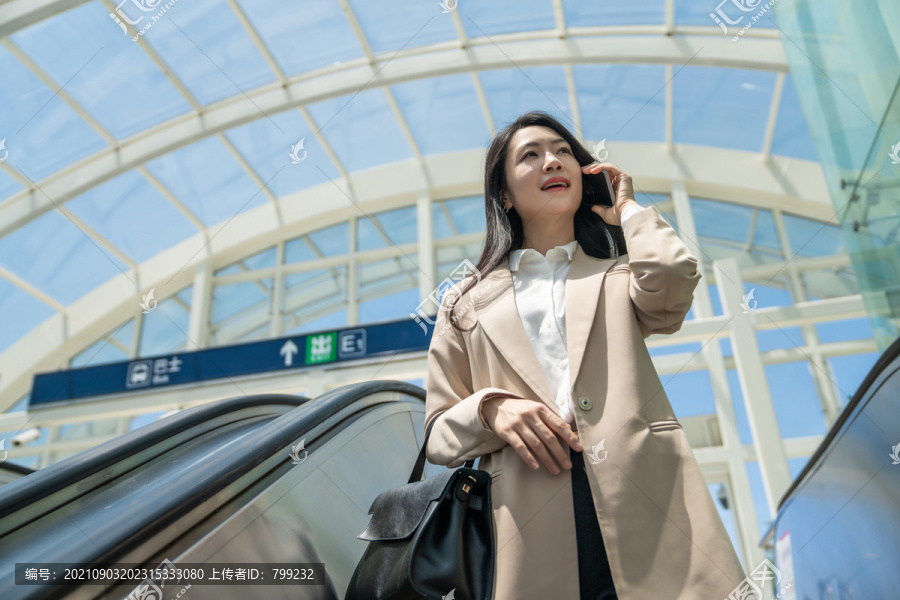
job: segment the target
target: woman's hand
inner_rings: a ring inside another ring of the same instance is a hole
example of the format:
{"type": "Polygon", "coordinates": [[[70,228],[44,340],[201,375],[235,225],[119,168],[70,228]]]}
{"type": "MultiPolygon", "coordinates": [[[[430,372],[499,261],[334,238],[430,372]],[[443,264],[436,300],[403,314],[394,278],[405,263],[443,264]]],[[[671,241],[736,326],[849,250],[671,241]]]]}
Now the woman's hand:
{"type": "Polygon", "coordinates": [[[610,163],[603,163],[595,162],[582,167],[582,172],[586,174],[598,174],[605,170],[609,173],[613,189],[616,195],[614,205],[610,207],[599,205],[592,205],[591,210],[597,214],[607,223],[611,225],[621,226],[621,214],[623,209],[633,203],[638,206],[634,198],[632,178],[621,170],[610,163]]]}
{"type": "Polygon", "coordinates": [[[560,441],[559,436],[576,451],[582,450],[579,440],[568,424],[541,401],[524,401],[518,398],[495,397],[485,400],[482,404],[482,414],[486,422],[497,435],[512,446],[532,469],[538,469],[539,465],[532,453],[536,454],[553,474],[559,474],[558,463],[568,470],[572,467],[568,451],[560,441]]]}

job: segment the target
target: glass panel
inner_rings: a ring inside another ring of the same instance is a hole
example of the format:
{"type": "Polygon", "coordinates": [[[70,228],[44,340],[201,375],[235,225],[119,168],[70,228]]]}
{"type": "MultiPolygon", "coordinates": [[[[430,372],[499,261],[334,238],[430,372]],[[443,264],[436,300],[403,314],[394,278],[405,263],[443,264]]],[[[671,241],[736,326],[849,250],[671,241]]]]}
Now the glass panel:
{"type": "Polygon", "coordinates": [[[131,355],[131,350],[134,327],[134,320],[132,319],[113,330],[101,339],[94,343],[78,354],[72,357],[70,361],[70,367],[75,368],[128,360],[131,355]]]}
{"type": "MultiPolygon", "coordinates": [[[[293,335],[312,332],[332,330],[342,328],[347,326],[347,312],[345,307],[337,311],[292,327],[291,329],[285,331],[283,335],[293,335]]],[[[284,322],[297,323],[298,319],[291,318],[284,322]]]]}
{"type": "Polygon", "coordinates": [[[156,411],[154,412],[148,413],[137,416],[131,419],[129,426],[129,431],[133,431],[141,427],[151,424],[167,413],[169,411],[156,411]]]}
{"type": "Polygon", "coordinates": [[[347,268],[345,264],[336,267],[286,275],[285,280],[284,307],[282,321],[285,334],[329,328],[346,324],[347,278],[347,268]]]}
{"type": "MultiPolygon", "coordinates": [[[[188,3],[180,3],[177,8],[177,28],[165,15],[144,34],[142,43],[150,43],[201,104],[209,104],[229,96],[243,96],[243,92],[275,80],[275,76],[232,10],[228,10],[219,0],[193,0],[188,3]]],[[[140,14],[129,3],[122,7],[129,13],[140,14]]]]}
{"type": "Polygon", "coordinates": [[[271,314],[273,278],[265,278],[260,280],[224,285],[216,285],[214,289],[210,335],[211,344],[226,344],[237,340],[252,339],[257,336],[261,336],[263,331],[268,331],[271,314]]]}
{"type": "Polygon", "coordinates": [[[67,441],[82,439],[98,436],[107,436],[116,434],[118,426],[118,418],[114,418],[66,424],[61,426],[59,432],[58,440],[69,440],[67,441]]]}
{"type": "Polygon", "coordinates": [[[417,242],[418,237],[415,205],[394,210],[374,214],[370,217],[362,217],[357,220],[357,251],[362,251],[417,242]]]}
{"type": "MultiPolygon", "coordinates": [[[[466,245],[445,247],[436,249],[436,258],[437,280],[434,287],[437,288],[445,278],[450,278],[457,270],[463,260],[467,259],[474,264],[477,264],[482,252],[483,246],[483,242],[475,242],[466,245]]],[[[425,308],[425,312],[427,313],[436,311],[437,306],[430,308],[425,308]]]]}
{"type": "Polygon", "coordinates": [[[688,66],[680,70],[672,79],[673,91],[673,138],[675,143],[680,143],[729,148],[754,152],[761,152],[775,80],[775,73],[754,70],[688,66]]]}
{"type": "Polygon", "coordinates": [[[8,413],[18,412],[27,410],[28,406],[30,402],[30,393],[21,398],[14,404],[8,408],[7,408],[5,412],[8,413]]]}
{"type": "MultiPolygon", "coordinates": [[[[46,19],[10,36],[43,69],[114,136],[121,139],[189,111],[191,107],[167,77],[138,45],[127,40],[124,33],[110,18],[108,9],[101,4],[92,2],[72,8],[56,18],[46,19]]],[[[141,12],[129,3],[123,10],[135,21],[141,12]]]]}
{"type": "Polygon", "coordinates": [[[855,394],[861,384],[880,356],[880,351],[860,354],[825,358],[835,384],[835,395],[839,400],[841,409],[845,406],[849,399],[845,394],[855,394]]]}
{"type": "Polygon", "coordinates": [[[444,153],[483,147],[488,137],[488,129],[469,73],[455,75],[429,78],[395,85],[391,88],[408,123],[421,152],[426,155],[444,153]]]}
{"type": "MultiPolygon", "coordinates": [[[[560,66],[494,70],[478,74],[489,105],[496,129],[500,130],[524,113],[533,110],[544,110],[551,114],[570,129],[574,135],[579,136],[580,132],[576,131],[573,124],[564,69],[560,66]]],[[[519,13],[521,9],[516,9],[513,13],[519,13]]],[[[551,7],[548,1],[545,6],[551,7]]]]}
{"type": "Polygon", "coordinates": [[[753,245],[776,250],[779,250],[778,256],[781,256],[780,250],[781,246],[778,237],[773,215],[771,211],[763,209],[754,209],[756,213],[756,224],[754,232],[753,245]]]}
{"type": "Polygon", "coordinates": [[[67,206],[103,237],[118,247],[133,260],[140,263],[197,233],[197,229],[150,183],[136,171],[129,171],[92,189],[69,202],[67,206]]]}
{"type": "Polygon", "coordinates": [[[690,416],[715,414],[716,410],[711,384],[708,371],[685,371],[675,374],[660,375],[663,384],[665,393],[668,398],[676,416],[680,418],[690,416]]]}
{"type": "Polygon", "coordinates": [[[780,0],[776,7],[778,21],[784,36],[795,41],[785,45],[785,51],[837,216],[841,222],[847,247],[879,347],[883,351],[900,333],[900,246],[896,233],[900,224],[900,205],[896,191],[900,183],[900,173],[894,165],[900,161],[897,131],[900,126],[900,40],[897,36],[897,3],[884,1],[850,3],[834,1],[780,0]]]}
{"type": "Polygon", "coordinates": [[[857,279],[852,267],[848,265],[835,269],[827,268],[805,271],[800,274],[807,300],[814,300],[848,296],[860,293],[857,279]]]}
{"type": "Polygon", "coordinates": [[[282,198],[294,192],[340,178],[340,173],[324,150],[320,140],[310,128],[299,112],[293,110],[274,114],[269,114],[226,132],[227,137],[275,196],[282,198]]]}
{"type": "Polygon", "coordinates": [[[411,253],[408,258],[404,256],[376,262],[360,264],[358,280],[359,290],[359,311],[361,324],[403,318],[414,312],[419,302],[417,254],[411,253]]]}
{"type": "Polygon", "coordinates": [[[691,197],[689,201],[695,222],[696,231],[699,236],[714,237],[741,243],[746,243],[750,233],[750,222],[753,210],[747,207],[729,203],[691,197]]]}
{"type": "Polygon", "coordinates": [[[267,268],[274,267],[276,263],[277,252],[275,247],[271,247],[256,254],[236,262],[222,269],[216,270],[215,275],[219,276],[256,270],[267,268]]]}
{"type": "MultiPolygon", "coordinates": [[[[792,306],[794,301],[789,290],[788,276],[783,276],[770,279],[766,282],[760,283],[753,281],[743,281],[744,291],[742,300],[746,301],[746,308],[752,310],[758,308],[767,308],[779,306],[792,306]]],[[[744,307],[738,306],[729,308],[729,314],[743,314],[744,307]]],[[[724,282],[730,286],[732,282],[724,282]]]]}
{"type": "Polygon", "coordinates": [[[313,260],[320,257],[310,246],[305,237],[299,237],[285,242],[285,263],[295,263],[313,260]]]}
{"type": "Polygon", "coordinates": [[[773,329],[758,331],[756,333],[758,345],[760,352],[764,352],[779,349],[792,349],[796,347],[801,348],[805,345],[804,339],[800,327],[778,327],[773,329]]]}
{"type": "Polygon", "coordinates": [[[815,435],[824,435],[827,429],[818,392],[811,374],[812,364],[806,361],[769,365],[764,366],[782,438],[788,438],[815,435]]]}
{"type": "Polygon", "coordinates": [[[344,167],[351,172],[411,158],[413,154],[382,89],[369,89],[364,91],[318,102],[307,106],[313,118],[344,167]]]}
{"type": "MultiPolygon", "coordinates": [[[[451,14],[443,14],[438,3],[432,2],[411,2],[403,4],[403,14],[401,19],[394,10],[385,10],[385,5],[361,0],[350,0],[350,4],[363,30],[364,35],[374,53],[379,53],[432,44],[457,38],[451,14]]],[[[456,1],[450,1],[448,5],[455,6],[456,1]]]]}
{"type": "Polygon", "coordinates": [[[795,83],[792,75],[786,74],[781,99],[772,140],[772,154],[781,155],[814,161],[818,160],[809,128],[805,119],[795,83]]]}
{"type": "MultiPolygon", "coordinates": [[[[741,444],[753,444],[753,437],[749,425],[745,404],[739,378],[737,371],[733,369],[728,369],[727,374],[732,401],[741,444]]],[[[730,340],[721,340],[728,342],[728,356],[731,356],[730,347],[730,340]]]]}
{"type": "Polygon", "coordinates": [[[0,328],[0,353],[5,350],[38,325],[56,313],[53,308],[37,300],[32,296],[9,283],[4,279],[0,279],[0,315],[9,315],[3,318],[0,328]]]}
{"type": "MultiPolygon", "coordinates": [[[[36,181],[106,146],[106,142],[65,103],[56,99],[56,91],[48,88],[4,48],[0,46],[0,71],[3,75],[3,84],[0,89],[0,140],[4,140],[0,156],[11,167],[18,167],[36,181]]],[[[22,187],[5,173],[0,173],[0,198],[4,198],[22,187]]]]}
{"type": "MultiPolygon", "coordinates": [[[[609,64],[605,65],[576,65],[572,67],[578,99],[584,137],[592,144],[604,139],[635,141],[665,141],[665,67],[661,65],[627,65],[609,64]]],[[[607,157],[608,161],[615,162],[615,157],[607,157]]],[[[603,5],[601,9],[606,10],[607,5],[603,5]]]]}
{"type": "Polygon", "coordinates": [[[563,0],[563,5],[566,23],[569,28],[578,27],[647,24],[663,24],[665,19],[664,8],[664,0],[636,0],[626,3],[599,3],[585,2],[581,0],[563,0]]]}
{"type": "Polygon", "coordinates": [[[0,239],[0,264],[20,277],[65,305],[69,304],[94,288],[126,270],[125,265],[110,255],[62,215],[55,211],[45,214],[0,239]]]}
{"type": "MultiPolygon", "coordinates": [[[[457,234],[482,233],[486,232],[485,200],[483,196],[475,196],[473,197],[447,200],[440,203],[435,203],[435,210],[442,213],[442,217],[450,219],[448,226],[454,230],[457,234]]],[[[450,235],[442,235],[439,237],[450,237],[450,235]]]]}
{"type": "Polygon", "coordinates": [[[815,327],[820,343],[827,343],[838,342],[861,339],[870,339],[874,337],[874,331],[868,318],[856,318],[844,320],[816,323],[815,327]]]}
{"type": "Polygon", "coordinates": [[[146,167],[202,222],[208,226],[229,220],[241,213],[267,202],[266,196],[232,155],[216,137],[210,137],[146,163],[146,167]]]}
{"type": "Polygon", "coordinates": [[[349,226],[347,221],[339,224],[307,234],[308,242],[321,256],[329,257],[343,255],[349,253],[349,226]]]}
{"type": "Polygon", "coordinates": [[[270,50],[279,65],[289,76],[347,61],[353,58],[363,56],[363,52],[339,2],[334,1],[326,2],[306,3],[301,10],[292,10],[280,0],[238,0],[241,7],[270,50]]]}
{"type": "Polygon", "coordinates": [[[166,354],[193,346],[188,344],[188,333],[192,292],[192,286],[173,297],[160,301],[153,311],[143,316],[139,353],[140,357],[166,354]]]}
{"type": "Polygon", "coordinates": [[[680,25],[693,25],[722,27],[727,25],[727,31],[722,34],[734,37],[749,24],[753,28],[773,28],[771,6],[763,0],[720,0],[718,4],[699,2],[692,0],[675,0],[675,24],[680,25]],[[754,17],[758,20],[753,21],[754,17]]]}
{"type": "Polygon", "coordinates": [[[793,255],[808,256],[819,256],[839,254],[846,252],[840,228],[836,226],[784,213],[783,218],[784,224],[791,246],[790,250],[793,255]]]}
{"type": "Polygon", "coordinates": [[[552,29],[556,27],[552,2],[545,0],[495,0],[489,3],[469,3],[464,5],[461,20],[469,37],[476,38],[497,34],[523,31],[552,29]]]}
{"type": "Polygon", "coordinates": [[[454,236],[460,234],[452,224],[452,219],[446,211],[445,203],[439,202],[432,202],[432,235],[435,240],[454,236]]]}

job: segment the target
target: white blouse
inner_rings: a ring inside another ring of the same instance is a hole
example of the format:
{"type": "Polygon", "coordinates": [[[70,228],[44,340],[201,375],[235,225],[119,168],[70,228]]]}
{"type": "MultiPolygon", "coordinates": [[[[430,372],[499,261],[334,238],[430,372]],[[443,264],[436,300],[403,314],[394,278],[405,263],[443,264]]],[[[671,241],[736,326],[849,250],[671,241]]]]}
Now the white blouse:
{"type": "MultiPolygon", "coordinates": [[[[510,252],[509,265],[512,276],[517,309],[523,325],[551,390],[555,393],[555,400],[563,420],[574,425],[574,407],[571,391],[566,335],[565,312],[565,282],[578,241],[574,240],[564,245],[557,246],[547,251],[546,256],[533,249],[518,249],[510,252]]],[[[622,212],[621,221],[624,230],[626,221],[643,207],[630,205],[622,212]]]]}

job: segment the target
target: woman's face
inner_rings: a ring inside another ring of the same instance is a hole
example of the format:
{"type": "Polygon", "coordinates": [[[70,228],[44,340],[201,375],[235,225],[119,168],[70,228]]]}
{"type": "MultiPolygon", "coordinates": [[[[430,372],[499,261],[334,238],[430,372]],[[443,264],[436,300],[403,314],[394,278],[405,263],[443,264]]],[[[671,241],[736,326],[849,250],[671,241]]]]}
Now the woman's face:
{"type": "Polygon", "coordinates": [[[572,219],[581,202],[582,192],[582,170],[569,145],[554,129],[542,126],[530,126],[518,130],[510,140],[506,160],[506,178],[508,187],[501,196],[505,208],[511,204],[526,224],[536,217],[538,222],[551,220],[555,218],[572,219]]]}

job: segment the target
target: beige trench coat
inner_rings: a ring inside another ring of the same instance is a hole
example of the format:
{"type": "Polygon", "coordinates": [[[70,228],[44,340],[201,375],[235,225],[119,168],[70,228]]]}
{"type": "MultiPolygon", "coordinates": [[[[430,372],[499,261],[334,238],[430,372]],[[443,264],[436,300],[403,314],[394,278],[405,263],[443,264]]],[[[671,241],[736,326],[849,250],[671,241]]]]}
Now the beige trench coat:
{"type": "MultiPolygon", "coordinates": [[[[565,284],[565,307],[571,390],[575,406],[575,430],[583,446],[584,461],[619,600],[723,600],[746,577],[678,420],[675,416],[644,342],[651,333],[670,334],[680,329],[701,276],[695,258],[652,204],[630,218],[625,234],[629,253],[614,259],[597,259],[576,248],[565,284]]],[[[553,476],[544,465],[532,471],[513,448],[487,427],[479,410],[482,400],[496,395],[540,401],[560,414],[517,312],[508,258],[459,299],[455,314],[468,333],[452,329],[444,306],[439,312],[429,352],[425,427],[436,418],[425,452],[430,462],[455,468],[472,458],[483,457],[479,467],[491,473],[497,556],[493,598],[497,600],[549,599],[579,600],[577,553],[570,469],[553,476]]]]}

